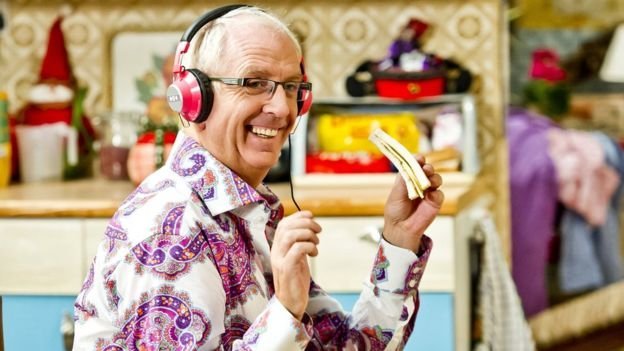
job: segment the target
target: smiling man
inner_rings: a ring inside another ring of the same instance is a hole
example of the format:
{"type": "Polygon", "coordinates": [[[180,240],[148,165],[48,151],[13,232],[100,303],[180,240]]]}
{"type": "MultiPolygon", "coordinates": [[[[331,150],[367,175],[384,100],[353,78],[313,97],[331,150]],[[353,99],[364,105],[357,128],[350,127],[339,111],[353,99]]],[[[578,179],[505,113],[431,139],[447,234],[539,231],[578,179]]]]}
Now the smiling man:
{"type": "Polygon", "coordinates": [[[174,66],[174,81],[168,91],[170,105],[191,123],[179,133],[166,164],[149,177],[125,200],[111,220],[75,306],[76,328],[74,350],[319,350],[323,349],[376,350],[402,348],[412,329],[418,308],[418,285],[431,249],[431,240],[423,234],[438,212],[444,196],[438,189],[442,181],[431,166],[419,160],[432,184],[422,199],[410,200],[400,175],[386,203],[384,235],[376,258],[371,256],[372,273],[352,314],[345,313],[337,302],[312,281],[306,257],[316,255],[321,228],[310,211],[300,211],[286,217],[278,198],[261,181],[278,161],[280,150],[311,97],[311,84],[305,80],[300,46],[291,31],[273,15],[256,7],[230,6],[213,11],[201,17],[182,37],[174,66]]]}

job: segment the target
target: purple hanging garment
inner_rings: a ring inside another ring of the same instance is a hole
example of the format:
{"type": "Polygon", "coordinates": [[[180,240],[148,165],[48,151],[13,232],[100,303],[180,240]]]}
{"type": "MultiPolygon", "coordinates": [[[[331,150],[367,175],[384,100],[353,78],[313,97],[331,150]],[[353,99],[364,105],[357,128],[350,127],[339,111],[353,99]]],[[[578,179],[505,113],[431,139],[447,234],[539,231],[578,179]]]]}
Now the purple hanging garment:
{"type": "Polygon", "coordinates": [[[555,217],[558,189],[554,167],[548,154],[547,130],[558,127],[545,117],[532,113],[524,109],[511,107],[508,112],[506,124],[509,147],[512,251],[512,274],[527,318],[548,307],[548,296],[546,271],[548,260],[550,242],[554,236],[555,217]]]}

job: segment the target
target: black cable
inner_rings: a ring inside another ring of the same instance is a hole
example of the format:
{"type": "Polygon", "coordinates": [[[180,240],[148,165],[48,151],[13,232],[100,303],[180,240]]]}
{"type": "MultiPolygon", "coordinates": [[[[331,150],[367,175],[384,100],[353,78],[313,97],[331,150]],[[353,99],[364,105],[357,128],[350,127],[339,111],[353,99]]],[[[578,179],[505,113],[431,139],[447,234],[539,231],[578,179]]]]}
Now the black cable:
{"type": "MultiPolygon", "coordinates": [[[[294,194],[292,179],[291,164],[292,151],[291,138],[289,134],[288,139],[288,162],[289,168],[288,175],[288,179],[290,187],[290,192],[291,198],[294,204],[298,211],[302,211],[295,199],[294,194]]],[[[322,350],[326,350],[318,334],[318,332],[315,328],[313,338],[311,341],[322,350]]]]}
{"type": "Polygon", "coordinates": [[[290,188],[290,192],[291,198],[294,204],[298,211],[302,211],[295,199],[294,194],[292,179],[292,174],[291,165],[292,167],[291,160],[292,153],[291,138],[289,134],[288,139],[288,166],[289,164],[288,171],[288,179],[290,188]]]}

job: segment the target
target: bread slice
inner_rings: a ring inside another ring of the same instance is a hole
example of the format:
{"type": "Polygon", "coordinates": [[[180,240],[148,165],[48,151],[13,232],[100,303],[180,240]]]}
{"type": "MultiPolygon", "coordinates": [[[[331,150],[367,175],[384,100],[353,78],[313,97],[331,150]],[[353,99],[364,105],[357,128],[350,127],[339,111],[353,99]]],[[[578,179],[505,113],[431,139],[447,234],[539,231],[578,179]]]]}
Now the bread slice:
{"type": "Polygon", "coordinates": [[[409,198],[413,200],[417,197],[424,198],[424,191],[432,185],[416,159],[403,145],[379,128],[377,128],[369,135],[369,140],[375,144],[376,146],[394,165],[398,169],[406,184],[409,198]]]}

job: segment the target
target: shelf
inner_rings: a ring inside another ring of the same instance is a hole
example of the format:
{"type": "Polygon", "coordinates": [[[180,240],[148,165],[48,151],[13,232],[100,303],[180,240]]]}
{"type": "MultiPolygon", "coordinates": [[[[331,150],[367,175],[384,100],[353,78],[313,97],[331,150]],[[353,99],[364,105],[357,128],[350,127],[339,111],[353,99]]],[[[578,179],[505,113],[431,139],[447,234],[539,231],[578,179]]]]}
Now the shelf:
{"type": "Polygon", "coordinates": [[[477,147],[477,117],[474,97],[469,94],[447,94],[433,97],[426,97],[410,101],[376,97],[343,97],[319,99],[315,100],[309,113],[301,117],[299,125],[292,138],[291,163],[291,174],[298,177],[311,175],[306,172],[305,161],[308,150],[308,136],[310,120],[319,109],[326,109],[330,111],[337,111],[341,113],[358,112],[373,110],[380,113],[391,111],[410,109],[416,110],[431,107],[453,104],[458,106],[463,118],[462,153],[462,172],[475,176],[480,171],[480,164],[477,147]]]}

